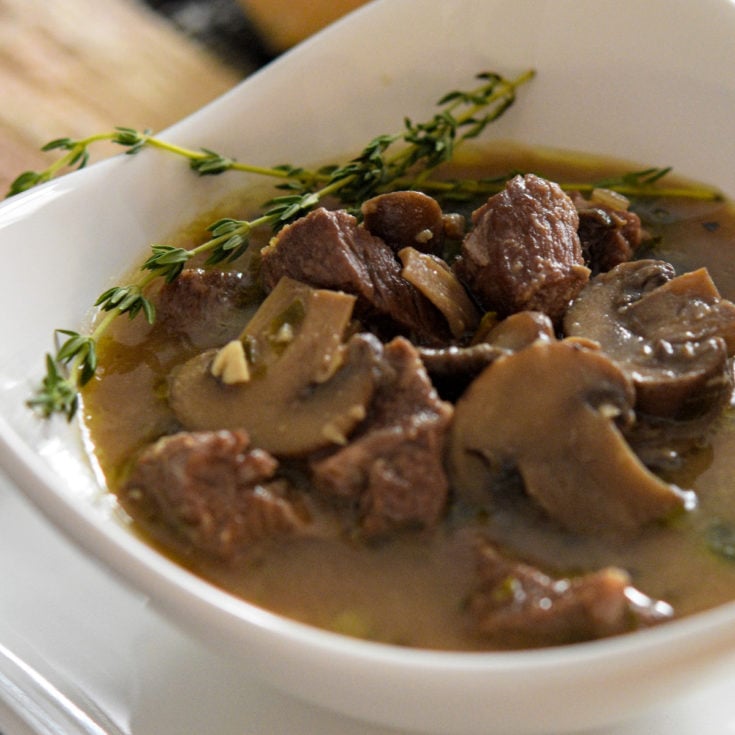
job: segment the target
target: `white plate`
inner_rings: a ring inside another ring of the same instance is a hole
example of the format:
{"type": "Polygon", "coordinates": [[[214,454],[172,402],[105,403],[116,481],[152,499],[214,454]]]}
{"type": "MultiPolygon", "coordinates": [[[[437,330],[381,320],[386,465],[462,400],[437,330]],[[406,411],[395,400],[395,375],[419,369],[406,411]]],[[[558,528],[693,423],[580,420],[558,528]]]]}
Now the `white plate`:
{"type": "MultiPolygon", "coordinates": [[[[243,183],[236,175],[196,180],[180,161],[149,150],[140,156],[117,158],[19,197],[0,206],[0,247],[6,278],[0,294],[3,351],[0,357],[0,461],[24,492],[74,541],[147,596],[174,621],[201,638],[247,660],[251,673],[300,697],[380,724],[438,732],[483,732],[500,717],[507,732],[559,732],[615,722],[690,687],[735,644],[735,605],[638,635],[560,650],[506,655],[463,655],[410,651],[344,639],[286,621],[234,599],[169,563],[116,524],[71,428],[61,420],[38,423],[22,405],[42,373],[42,354],[50,348],[54,327],[78,327],[93,300],[136,256],[243,183]]],[[[493,69],[510,74],[532,66],[540,76],[489,135],[557,147],[568,147],[669,166],[735,194],[735,138],[732,134],[735,86],[729,71],[735,67],[735,4],[722,0],[599,1],[585,5],[574,0],[387,0],[366,7],[280,60],[207,108],[167,132],[168,137],[192,148],[205,147],[254,163],[311,162],[343,157],[379,133],[396,130],[405,114],[417,120],[432,113],[435,99],[449,89],[468,86],[476,71],[493,69]]]]}

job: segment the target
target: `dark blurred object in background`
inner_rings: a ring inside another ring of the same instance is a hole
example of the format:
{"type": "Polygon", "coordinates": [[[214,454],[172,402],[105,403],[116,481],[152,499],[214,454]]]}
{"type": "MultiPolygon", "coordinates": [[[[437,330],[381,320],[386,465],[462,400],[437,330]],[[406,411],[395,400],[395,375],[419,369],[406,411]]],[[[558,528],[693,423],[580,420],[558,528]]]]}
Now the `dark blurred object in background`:
{"type": "Polygon", "coordinates": [[[315,33],[344,15],[364,4],[366,0],[237,0],[247,15],[253,27],[257,28],[264,43],[268,48],[278,53],[289,48],[315,33]]]}
{"type": "Polygon", "coordinates": [[[152,8],[169,19],[186,35],[202,44],[226,63],[245,73],[268,62],[275,56],[293,46],[332,22],[363,4],[366,0],[143,0],[152,8]]]}
{"type": "Polygon", "coordinates": [[[254,67],[262,66],[273,58],[275,54],[261,37],[237,0],[145,0],[147,5],[167,18],[186,35],[198,42],[244,76],[252,71],[254,67]]]}

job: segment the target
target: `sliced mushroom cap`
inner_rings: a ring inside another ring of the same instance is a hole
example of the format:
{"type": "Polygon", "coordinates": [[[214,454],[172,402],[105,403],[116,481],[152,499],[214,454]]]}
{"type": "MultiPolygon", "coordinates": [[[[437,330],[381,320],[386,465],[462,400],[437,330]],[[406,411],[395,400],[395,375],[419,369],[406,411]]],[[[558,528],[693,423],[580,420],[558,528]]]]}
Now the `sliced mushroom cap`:
{"type": "Polygon", "coordinates": [[[408,281],[436,306],[446,319],[453,337],[459,339],[476,330],[480,322],[480,313],[463,286],[454,273],[444,260],[411,247],[405,247],[399,251],[398,255],[403,265],[401,276],[408,281]]]}
{"type": "Polygon", "coordinates": [[[467,346],[452,345],[441,348],[420,347],[418,351],[422,361],[434,384],[443,396],[455,401],[473,379],[491,363],[498,358],[521,349],[538,340],[550,341],[555,339],[553,325],[549,317],[540,312],[524,311],[512,315],[493,325],[486,333],[480,330],[476,333],[478,340],[467,346]]]}
{"type": "Polygon", "coordinates": [[[529,345],[538,340],[547,341],[554,341],[555,337],[553,323],[547,315],[541,312],[528,310],[515,313],[495,324],[486,336],[486,341],[492,345],[508,351],[515,352],[529,345]]]}
{"type": "Polygon", "coordinates": [[[634,381],[637,393],[636,408],[643,413],[669,419],[686,420],[699,417],[714,409],[718,410],[730,392],[730,382],[726,367],[727,357],[735,352],[735,305],[721,297],[706,270],[702,269],[676,277],[672,266],[662,261],[642,260],[622,264],[594,278],[573,302],[564,318],[564,333],[570,336],[580,336],[597,341],[634,381]]]}
{"type": "Polygon", "coordinates": [[[268,296],[242,334],[250,364],[250,380],[228,385],[213,376],[211,368],[218,351],[210,349],[179,366],[170,376],[169,403],[182,425],[189,430],[245,428],[255,445],[279,456],[300,456],[327,446],[344,443],[349,433],[364,417],[375,387],[376,341],[367,336],[353,337],[346,346],[342,341],[355,298],[341,293],[311,288],[285,277],[268,296]]]}
{"type": "Polygon", "coordinates": [[[615,419],[628,420],[634,396],[632,384],[623,372],[599,350],[591,349],[573,340],[549,343],[541,341],[491,364],[472,384],[457,404],[449,442],[448,461],[451,479],[459,494],[472,502],[485,503],[492,498],[496,482],[510,470],[518,471],[528,495],[564,526],[574,531],[634,530],[651,521],[669,516],[693,500],[693,496],[665,483],[646,469],[624,440],[615,419]]]}

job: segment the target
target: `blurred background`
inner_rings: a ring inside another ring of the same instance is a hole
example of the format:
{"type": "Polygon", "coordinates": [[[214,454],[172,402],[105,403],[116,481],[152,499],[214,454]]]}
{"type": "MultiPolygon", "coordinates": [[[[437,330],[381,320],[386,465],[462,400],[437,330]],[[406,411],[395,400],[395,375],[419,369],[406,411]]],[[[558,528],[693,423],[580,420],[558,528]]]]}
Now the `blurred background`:
{"type": "MultiPolygon", "coordinates": [[[[40,150],[45,143],[58,137],[82,137],[122,126],[158,131],[205,104],[284,51],[365,1],[357,0],[0,0],[0,198],[4,197],[11,182],[23,171],[43,169],[54,159],[40,150]]],[[[121,151],[113,146],[92,151],[97,158],[121,151]]]]}

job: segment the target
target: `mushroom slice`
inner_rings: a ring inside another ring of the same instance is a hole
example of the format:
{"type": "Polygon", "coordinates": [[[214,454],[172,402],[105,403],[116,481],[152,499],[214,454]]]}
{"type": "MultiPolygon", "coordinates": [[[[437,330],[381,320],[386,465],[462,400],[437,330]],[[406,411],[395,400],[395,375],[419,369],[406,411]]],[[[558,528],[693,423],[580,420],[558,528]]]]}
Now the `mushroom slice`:
{"type": "Polygon", "coordinates": [[[444,260],[430,254],[423,253],[412,247],[405,247],[399,251],[398,255],[403,265],[401,276],[412,284],[430,301],[434,304],[447,320],[451,332],[454,338],[458,339],[477,329],[480,322],[480,314],[477,308],[454,273],[444,260]]]}
{"type": "Polygon", "coordinates": [[[664,261],[642,260],[622,264],[592,280],[573,302],[564,318],[565,335],[585,337],[597,341],[634,381],[637,393],[636,408],[644,414],[667,419],[688,420],[719,410],[729,395],[731,384],[726,369],[727,357],[735,352],[735,305],[721,298],[706,269],[701,269],[675,277],[674,267],[664,261]]]}
{"type": "Polygon", "coordinates": [[[553,325],[549,317],[541,312],[523,311],[509,316],[493,326],[487,333],[476,332],[480,340],[467,346],[450,345],[442,348],[418,347],[419,355],[436,388],[442,396],[451,400],[456,400],[476,376],[493,361],[506,354],[520,350],[536,340],[555,340],[553,325]]]}
{"type": "Polygon", "coordinates": [[[574,340],[548,343],[540,340],[519,352],[500,358],[480,374],[457,403],[449,441],[448,461],[451,478],[458,493],[474,502],[485,503],[500,479],[511,470],[518,471],[527,492],[548,514],[570,530],[593,533],[608,530],[632,531],[651,521],[666,517],[692,503],[694,495],[667,484],[649,471],[632,451],[616,426],[616,419],[629,420],[635,392],[628,377],[601,352],[574,340]]]}
{"type": "Polygon", "coordinates": [[[217,350],[208,350],[173,370],[169,383],[169,403],[180,422],[189,430],[247,429],[254,445],[280,456],[301,456],[318,449],[345,442],[350,432],[364,417],[375,387],[376,344],[366,336],[355,336],[345,346],[343,336],[351,317],[355,297],[338,292],[315,289],[285,277],[264,301],[241,335],[249,359],[250,377],[247,382],[225,384],[214,376],[211,369],[217,350]]]}

